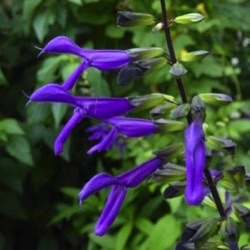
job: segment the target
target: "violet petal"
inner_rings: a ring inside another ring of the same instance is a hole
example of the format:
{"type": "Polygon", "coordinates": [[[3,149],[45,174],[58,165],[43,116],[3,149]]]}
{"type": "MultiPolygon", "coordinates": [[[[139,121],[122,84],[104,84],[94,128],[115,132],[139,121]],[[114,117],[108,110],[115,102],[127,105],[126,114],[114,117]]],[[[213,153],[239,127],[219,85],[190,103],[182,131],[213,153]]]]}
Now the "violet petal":
{"type": "Polygon", "coordinates": [[[103,138],[101,142],[92,147],[87,153],[90,155],[97,151],[98,152],[109,150],[113,144],[117,137],[117,132],[118,132],[116,128],[115,127],[109,132],[110,133],[103,138]]]}
{"type": "Polygon", "coordinates": [[[66,90],[71,90],[76,83],[78,79],[81,75],[85,69],[86,69],[90,66],[84,61],[82,61],[79,65],[70,75],[64,82],[62,85],[62,87],[66,90]]]}
{"type": "Polygon", "coordinates": [[[127,191],[125,187],[118,185],[116,185],[112,187],[104,208],[96,224],[95,229],[95,234],[101,236],[103,236],[108,230],[115,220],[119,212],[124,200],[126,196],[127,191]]]}
{"type": "Polygon", "coordinates": [[[43,49],[43,52],[46,53],[54,53],[65,54],[63,53],[69,54],[73,54],[79,56],[81,56],[81,51],[82,49],[77,45],[76,45],[74,41],[69,38],[65,36],[60,36],[56,37],[47,43],[43,49]]]}
{"type": "Polygon", "coordinates": [[[54,144],[54,149],[55,155],[59,155],[63,150],[63,145],[76,125],[81,122],[85,115],[84,111],[78,108],[76,110],[75,108],[73,115],[64,126],[57,137],[54,144]]]}
{"type": "Polygon", "coordinates": [[[160,158],[155,157],[128,171],[116,177],[124,186],[129,187],[133,187],[137,186],[143,181],[156,171],[159,167],[163,165],[163,160],[159,159],[160,158]]]}
{"type": "Polygon", "coordinates": [[[118,180],[117,180],[112,176],[108,174],[104,173],[101,173],[96,175],[86,183],[82,189],[79,194],[79,198],[80,202],[81,202],[86,199],[90,196],[101,190],[106,187],[113,185],[118,185],[120,184],[118,180]]]}
{"type": "Polygon", "coordinates": [[[152,122],[150,120],[133,118],[116,117],[106,120],[110,123],[111,123],[118,128],[119,132],[129,137],[139,137],[143,136],[150,135],[156,132],[157,128],[157,126],[152,122]]]}
{"type": "Polygon", "coordinates": [[[73,106],[77,106],[78,102],[76,97],[75,97],[69,93],[61,86],[57,84],[51,83],[49,84],[47,84],[38,89],[30,96],[30,100],[36,102],[46,102],[65,103],[73,106]]]}

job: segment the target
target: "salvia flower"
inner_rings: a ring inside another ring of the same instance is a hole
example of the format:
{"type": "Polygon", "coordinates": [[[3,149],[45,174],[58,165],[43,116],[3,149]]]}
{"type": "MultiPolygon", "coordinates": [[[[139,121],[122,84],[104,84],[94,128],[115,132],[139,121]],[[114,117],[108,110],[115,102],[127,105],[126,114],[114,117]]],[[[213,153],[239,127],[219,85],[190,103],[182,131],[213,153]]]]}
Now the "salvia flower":
{"type": "MultiPolygon", "coordinates": [[[[109,150],[114,143],[118,140],[120,134],[124,135],[128,137],[138,137],[145,136],[153,134],[157,131],[158,127],[152,122],[148,120],[144,119],[131,118],[119,117],[115,117],[108,119],[105,121],[111,125],[111,129],[110,130],[106,135],[107,136],[102,136],[102,138],[101,142],[97,144],[88,151],[88,154],[91,154],[97,151],[99,152],[105,150],[109,150]]],[[[95,133],[99,133],[96,131],[95,129],[95,133]]],[[[99,138],[97,139],[100,139],[100,135],[99,138]]]]}
{"type": "Polygon", "coordinates": [[[108,230],[113,223],[119,211],[126,196],[127,190],[128,188],[132,188],[137,186],[141,183],[158,169],[163,164],[163,160],[157,157],[155,157],[132,169],[117,176],[113,176],[106,173],[100,173],[93,177],[82,189],[79,194],[79,199],[81,203],[85,200],[90,196],[98,192],[104,188],[108,187],[112,187],[105,205],[103,210],[96,224],[95,229],[95,233],[100,236],[104,235],[108,230]]]}
{"type": "Polygon", "coordinates": [[[61,85],[53,84],[54,83],[45,85],[34,92],[30,97],[30,101],[41,102],[64,103],[74,107],[74,112],[72,116],[69,120],[65,125],[57,137],[54,144],[54,151],[56,155],[60,154],[63,149],[63,145],[76,125],[82,121],[86,117],[88,117],[102,120],[125,114],[132,110],[135,107],[125,98],[100,98],[86,97],[74,96],[66,91],[61,85]]]}
{"type": "Polygon", "coordinates": [[[48,42],[42,50],[40,54],[45,53],[68,54],[72,54],[81,57],[82,61],[78,68],[73,72],[74,77],[70,76],[66,83],[63,85],[65,89],[70,90],[74,85],[78,79],[85,69],[92,67],[96,68],[99,70],[106,71],[118,69],[123,67],[127,65],[131,62],[132,58],[129,53],[124,50],[106,50],[86,49],[80,48],[74,41],[69,38],[65,36],[58,36],[48,42]]]}
{"type": "Polygon", "coordinates": [[[205,145],[205,136],[203,130],[202,123],[202,119],[198,115],[193,122],[188,126],[185,132],[185,151],[187,178],[187,183],[185,193],[185,199],[188,205],[196,205],[200,204],[203,199],[205,194],[202,182],[203,178],[203,172],[205,165],[206,150],[205,145]]]}

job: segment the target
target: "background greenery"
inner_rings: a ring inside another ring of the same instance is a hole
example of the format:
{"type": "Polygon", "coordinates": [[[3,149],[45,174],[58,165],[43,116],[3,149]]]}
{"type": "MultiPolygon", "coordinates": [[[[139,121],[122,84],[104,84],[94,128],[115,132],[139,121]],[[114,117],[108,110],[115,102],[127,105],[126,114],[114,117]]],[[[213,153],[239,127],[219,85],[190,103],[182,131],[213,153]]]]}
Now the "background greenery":
{"type": "MultiPolygon", "coordinates": [[[[91,120],[84,120],[74,131],[63,155],[55,158],[52,150],[54,138],[72,111],[61,105],[49,105],[32,103],[27,106],[28,97],[36,87],[49,82],[62,82],[79,62],[78,58],[66,55],[43,55],[37,58],[39,52],[34,46],[43,47],[46,42],[58,35],[65,35],[74,39],[80,46],[88,48],[112,48],[127,49],[136,47],[160,46],[166,48],[163,33],[151,33],[151,27],[140,27],[132,29],[123,29],[116,26],[117,10],[128,10],[151,13],[160,19],[160,1],[136,0],[2,0],[0,4],[0,179],[0,249],[62,250],[67,249],[114,249],[118,250],[127,249],[155,250],[172,249],[185,222],[209,214],[203,207],[187,208],[181,197],[166,202],[161,195],[161,186],[145,183],[141,187],[131,190],[120,214],[109,234],[101,238],[97,237],[93,234],[93,227],[103,206],[107,192],[102,192],[97,196],[92,197],[80,207],[77,198],[78,193],[83,184],[98,171],[106,171],[114,174],[119,173],[136,165],[151,157],[151,152],[175,140],[182,140],[181,135],[169,134],[164,137],[153,136],[146,139],[137,139],[129,142],[123,156],[115,149],[108,153],[89,156],[85,155],[92,143],[88,141],[85,130],[92,124],[91,120]]],[[[173,26],[172,33],[178,57],[186,50],[190,51],[202,49],[211,51],[211,55],[200,63],[185,65],[189,72],[184,78],[189,97],[204,92],[222,92],[231,95],[235,101],[231,105],[217,109],[210,107],[207,113],[208,133],[220,136],[230,137],[238,143],[235,161],[237,165],[244,164],[249,170],[250,110],[249,100],[250,76],[250,5],[248,0],[214,0],[203,2],[198,1],[168,0],[167,4],[172,17],[190,12],[201,12],[207,19],[201,23],[189,26],[173,26]]],[[[128,96],[160,91],[172,95],[177,95],[176,86],[166,69],[138,80],[129,86],[121,87],[116,84],[117,72],[100,73],[92,68],[83,74],[79,86],[75,89],[77,94],[99,96],[128,96]]],[[[240,239],[240,244],[249,243],[249,236],[245,230],[240,239]]]]}

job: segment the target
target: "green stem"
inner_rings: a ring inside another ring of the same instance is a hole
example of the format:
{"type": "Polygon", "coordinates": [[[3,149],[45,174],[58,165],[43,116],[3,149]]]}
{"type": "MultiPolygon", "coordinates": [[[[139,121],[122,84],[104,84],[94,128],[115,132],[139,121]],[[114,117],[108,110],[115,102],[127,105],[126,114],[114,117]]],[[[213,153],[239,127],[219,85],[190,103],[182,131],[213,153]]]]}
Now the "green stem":
{"type": "MultiPolygon", "coordinates": [[[[166,40],[169,53],[170,60],[171,60],[170,64],[172,65],[176,63],[177,62],[170,31],[170,24],[168,19],[166,6],[165,4],[165,0],[160,0],[161,4],[162,15],[162,19],[164,30],[166,40]]],[[[220,215],[221,219],[225,219],[226,218],[226,214],[221,200],[217,189],[210,172],[206,167],[204,171],[205,176],[212,195],[217,208],[220,215]]],[[[175,78],[178,89],[183,103],[187,103],[187,97],[183,82],[181,78],[175,78]]],[[[191,113],[189,112],[187,116],[187,120],[190,125],[193,121],[191,113]]]]}

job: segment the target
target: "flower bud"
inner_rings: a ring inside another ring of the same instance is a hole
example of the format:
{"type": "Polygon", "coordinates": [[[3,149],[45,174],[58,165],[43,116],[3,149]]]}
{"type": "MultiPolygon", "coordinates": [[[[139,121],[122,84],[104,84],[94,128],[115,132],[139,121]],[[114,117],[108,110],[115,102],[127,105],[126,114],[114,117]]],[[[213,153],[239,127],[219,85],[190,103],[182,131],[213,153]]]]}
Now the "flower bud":
{"type": "Polygon", "coordinates": [[[146,59],[158,57],[164,54],[165,52],[162,48],[154,47],[150,48],[135,48],[127,50],[126,51],[129,55],[130,57],[138,59],[146,59]]]}
{"type": "Polygon", "coordinates": [[[235,149],[236,145],[233,141],[229,139],[223,138],[212,136],[208,136],[206,142],[208,146],[212,149],[217,151],[221,151],[227,154],[229,154],[227,153],[233,154],[235,153],[235,149]]]}
{"type": "MultiPolygon", "coordinates": [[[[172,163],[166,163],[166,164],[161,167],[161,168],[156,170],[154,174],[152,175],[150,180],[154,182],[154,181],[159,182],[159,181],[163,181],[168,183],[178,181],[182,181],[186,179],[186,168],[183,166],[172,163]]],[[[175,186],[175,183],[174,185],[171,186],[175,186]]],[[[184,184],[183,186],[185,186],[184,184]]]]}
{"type": "Polygon", "coordinates": [[[184,147],[183,143],[176,143],[169,145],[162,149],[155,152],[154,153],[156,156],[167,161],[178,156],[183,153],[184,149],[184,147]]]}
{"type": "Polygon", "coordinates": [[[183,66],[183,65],[178,62],[174,63],[176,64],[173,64],[169,71],[174,77],[178,78],[186,74],[187,72],[187,71],[183,66]]]}
{"type": "Polygon", "coordinates": [[[190,13],[188,14],[187,14],[180,16],[177,17],[172,21],[179,24],[190,24],[202,21],[204,18],[204,16],[198,13],[190,13]]]}
{"type": "Polygon", "coordinates": [[[166,199],[170,199],[175,198],[184,194],[184,192],[186,185],[185,183],[177,183],[170,185],[164,190],[163,194],[163,198],[166,199]]]}
{"type": "Polygon", "coordinates": [[[139,26],[152,25],[156,23],[154,16],[150,14],[145,13],[141,13],[125,11],[120,11],[119,13],[118,11],[117,25],[121,27],[130,27],[139,26]]]}
{"type": "Polygon", "coordinates": [[[170,113],[176,106],[176,104],[172,103],[167,103],[156,107],[150,111],[150,115],[152,118],[153,119],[158,119],[164,117],[166,117],[167,114],[171,114],[170,113]]]}
{"type": "Polygon", "coordinates": [[[187,53],[184,53],[181,58],[181,61],[184,62],[188,62],[199,61],[203,59],[203,58],[209,54],[209,52],[204,50],[198,50],[200,51],[195,51],[187,53]]]}
{"type": "Polygon", "coordinates": [[[153,122],[159,127],[159,131],[162,132],[170,132],[184,130],[184,129],[186,126],[186,124],[184,122],[172,120],[166,119],[160,118],[162,119],[159,119],[153,122]]]}
{"type": "Polygon", "coordinates": [[[157,32],[163,29],[164,25],[165,24],[161,22],[159,23],[158,23],[153,27],[152,32],[157,32]]]}
{"type": "Polygon", "coordinates": [[[132,105],[135,107],[132,112],[139,112],[148,109],[152,108],[168,101],[174,101],[174,97],[169,95],[166,95],[158,93],[153,93],[153,94],[142,96],[133,97],[129,97],[127,98],[131,104],[132,105]]]}
{"type": "Polygon", "coordinates": [[[250,227],[250,209],[238,203],[234,203],[232,206],[234,211],[238,218],[244,221],[247,227],[250,227]]]}
{"type": "Polygon", "coordinates": [[[214,105],[221,105],[226,104],[230,102],[232,102],[232,98],[229,96],[225,94],[215,93],[206,93],[202,94],[199,94],[199,96],[202,100],[203,101],[205,102],[203,103],[214,105]]]}
{"type": "Polygon", "coordinates": [[[185,103],[185,104],[180,105],[176,108],[171,111],[171,114],[176,118],[181,118],[187,116],[187,115],[190,110],[190,105],[189,103],[185,103]]]}

